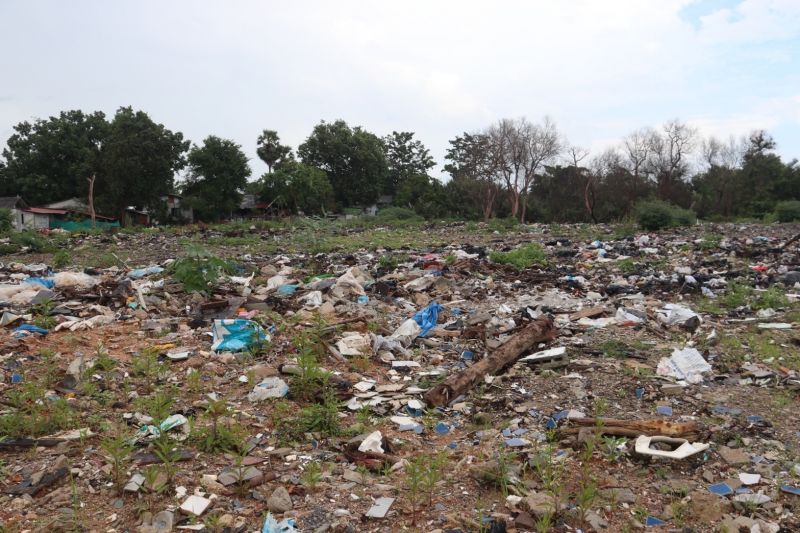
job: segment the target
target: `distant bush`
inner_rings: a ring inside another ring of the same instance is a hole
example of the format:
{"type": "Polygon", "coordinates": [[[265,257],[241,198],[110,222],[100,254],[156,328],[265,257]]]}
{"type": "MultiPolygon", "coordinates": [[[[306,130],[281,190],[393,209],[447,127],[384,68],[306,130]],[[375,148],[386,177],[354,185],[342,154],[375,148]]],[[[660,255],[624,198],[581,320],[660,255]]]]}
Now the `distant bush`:
{"type": "Polygon", "coordinates": [[[534,265],[545,266],[547,261],[543,247],[537,243],[532,243],[508,252],[490,252],[490,258],[492,262],[503,264],[510,264],[521,270],[530,267],[534,265]]]}
{"type": "Polygon", "coordinates": [[[490,219],[488,223],[488,227],[490,231],[497,231],[501,232],[513,230],[515,228],[519,225],[519,220],[514,217],[507,217],[505,218],[494,218],[490,219]]]}
{"type": "Polygon", "coordinates": [[[0,209],[0,233],[4,233],[9,232],[12,228],[12,213],[10,209],[0,209]]]}
{"type": "Polygon", "coordinates": [[[637,206],[636,213],[639,226],[643,229],[650,231],[662,229],[670,227],[685,226],[694,224],[696,220],[695,214],[690,210],[684,209],[662,201],[649,201],[640,203],[637,206]]]}
{"type": "Polygon", "coordinates": [[[792,200],[794,201],[784,201],[777,204],[774,212],[778,222],[784,223],[796,221],[800,220],[800,201],[792,200]]]}
{"type": "Polygon", "coordinates": [[[411,209],[400,207],[387,207],[379,211],[376,217],[379,222],[383,223],[394,224],[398,223],[402,224],[422,222],[425,220],[411,209]]]}

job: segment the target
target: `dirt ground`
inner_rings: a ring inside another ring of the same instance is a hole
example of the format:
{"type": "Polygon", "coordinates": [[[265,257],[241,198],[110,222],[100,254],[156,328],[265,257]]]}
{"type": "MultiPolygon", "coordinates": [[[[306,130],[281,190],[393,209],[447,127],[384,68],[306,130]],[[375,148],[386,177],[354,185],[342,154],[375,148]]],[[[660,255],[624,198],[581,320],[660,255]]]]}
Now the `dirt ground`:
{"type": "Polygon", "coordinates": [[[70,254],[54,268],[57,251],[19,253],[1,258],[0,285],[12,288],[31,276],[57,279],[43,305],[3,295],[5,312],[23,316],[6,325],[0,355],[0,531],[282,531],[264,525],[267,513],[289,531],[613,531],[800,531],[800,475],[798,393],[800,389],[800,242],[787,242],[800,232],[799,225],[705,225],[648,233],[616,226],[532,226],[501,228],[456,224],[398,228],[296,229],[243,225],[170,231],[58,236],[58,246],[70,254]],[[564,346],[565,357],[548,366],[515,362],[442,407],[425,403],[425,392],[495,353],[538,316],[552,319],[558,335],[518,355],[564,346]],[[683,459],[649,457],[633,451],[638,432],[614,435],[615,420],[690,427],[686,437],[709,448],[683,459]],[[255,321],[270,338],[239,351],[211,350],[213,320],[234,317],[255,321]],[[711,366],[689,382],[664,372],[662,360],[683,348],[695,348],[711,366]],[[431,333],[392,344],[399,326],[435,301],[442,306],[431,333]],[[227,265],[198,292],[177,274],[174,259],[195,254],[203,277],[219,257],[227,265]],[[678,304],[696,313],[693,320],[665,323],[664,304],[678,304]],[[288,391],[262,400],[251,394],[262,380],[287,385],[288,391]],[[197,515],[180,508],[192,494],[209,500],[209,507],[197,515]],[[84,285],[60,283],[53,272],[84,272],[84,285]],[[521,266],[502,253],[522,248],[532,250],[529,264],[521,266]],[[358,450],[368,436],[377,436],[380,451],[358,450]],[[155,265],[166,270],[132,277],[131,269],[155,265]],[[393,499],[385,516],[375,517],[380,497],[393,499]],[[171,429],[156,429],[171,414],[183,421],[171,429]],[[37,324],[47,335],[15,330],[22,324],[37,324]],[[346,355],[347,338],[354,339],[358,354],[346,355]],[[36,270],[37,262],[53,267],[49,273],[36,270]],[[351,273],[358,287],[341,280],[351,273]]]}

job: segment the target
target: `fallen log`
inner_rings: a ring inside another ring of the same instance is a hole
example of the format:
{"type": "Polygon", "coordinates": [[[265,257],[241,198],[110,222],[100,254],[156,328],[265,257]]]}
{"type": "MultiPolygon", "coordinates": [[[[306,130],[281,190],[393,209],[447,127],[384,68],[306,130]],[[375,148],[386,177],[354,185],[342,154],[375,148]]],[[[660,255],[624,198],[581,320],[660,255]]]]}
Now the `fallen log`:
{"type": "Polygon", "coordinates": [[[505,343],[485,358],[468,368],[456,374],[451,375],[447,379],[424,394],[425,401],[432,406],[445,406],[453,399],[470,390],[487,375],[494,375],[512,364],[526,352],[540,342],[552,340],[557,336],[557,331],[550,317],[544,315],[538,319],[529,323],[505,343]]]}
{"type": "MultiPolygon", "coordinates": [[[[700,430],[699,424],[695,421],[679,422],[658,419],[640,420],[625,420],[606,418],[576,418],[569,419],[569,423],[584,428],[594,428],[601,434],[635,437],[640,435],[655,436],[684,437],[697,434],[700,430]]],[[[563,433],[577,433],[579,428],[564,428],[563,433]]]]}

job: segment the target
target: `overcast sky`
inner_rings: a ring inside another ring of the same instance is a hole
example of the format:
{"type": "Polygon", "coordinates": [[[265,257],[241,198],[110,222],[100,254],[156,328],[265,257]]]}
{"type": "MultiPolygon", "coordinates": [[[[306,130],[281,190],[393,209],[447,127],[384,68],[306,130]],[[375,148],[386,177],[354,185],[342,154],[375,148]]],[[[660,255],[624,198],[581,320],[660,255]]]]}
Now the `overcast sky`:
{"type": "Polygon", "coordinates": [[[396,130],[415,131],[441,165],[449,139],[462,132],[479,129],[502,117],[553,118],[570,141],[598,152],[634,129],[679,117],[707,133],[725,137],[763,127],[773,134],[783,157],[800,157],[800,0],[711,0],[371,1],[72,1],[1,0],[0,5],[0,135],[4,144],[16,122],[48,117],[66,109],[101,110],[110,115],[123,104],[147,111],[153,119],[197,142],[212,134],[237,140],[249,155],[255,178],[267,169],[255,156],[255,141],[262,128],[274,129],[295,149],[321,119],[331,121],[340,118],[380,135],[396,130]]]}

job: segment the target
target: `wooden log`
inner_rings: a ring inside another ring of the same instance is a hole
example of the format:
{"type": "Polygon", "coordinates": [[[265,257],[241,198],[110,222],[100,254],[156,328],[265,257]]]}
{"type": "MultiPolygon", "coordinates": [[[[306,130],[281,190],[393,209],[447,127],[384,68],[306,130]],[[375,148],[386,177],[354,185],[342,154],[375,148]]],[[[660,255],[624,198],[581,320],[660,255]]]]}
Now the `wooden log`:
{"type": "Polygon", "coordinates": [[[479,362],[458,373],[451,375],[447,379],[424,394],[425,401],[432,406],[445,406],[453,399],[470,390],[487,375],[493,375],[500,372],[513,363],[538,343],[554,339],[557,335],[557,331],[550,317],[543,316],[538,319],[529,323],[505,343],[479,362]]]}
{"type": "Polygon", "coordinates": [[[606,418],[576,418],[569,419],[569,423],[582,427],[597,427],[601,433],[622,435],[621,430],[629,430],[628,436],[638,435],[680,437],[698,433],[700,429],[699,425],[696,421],[680,422],[659,419],[637,420],[625,420],[606,418]]]}

